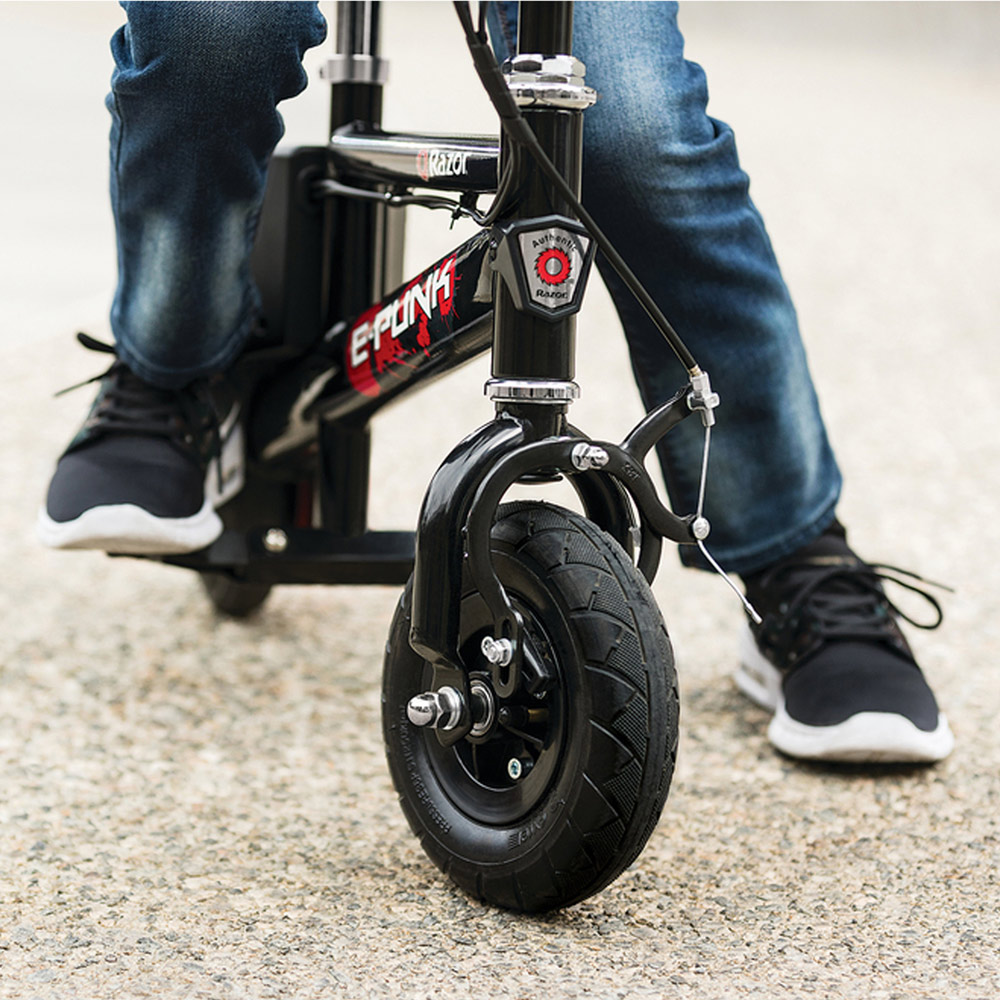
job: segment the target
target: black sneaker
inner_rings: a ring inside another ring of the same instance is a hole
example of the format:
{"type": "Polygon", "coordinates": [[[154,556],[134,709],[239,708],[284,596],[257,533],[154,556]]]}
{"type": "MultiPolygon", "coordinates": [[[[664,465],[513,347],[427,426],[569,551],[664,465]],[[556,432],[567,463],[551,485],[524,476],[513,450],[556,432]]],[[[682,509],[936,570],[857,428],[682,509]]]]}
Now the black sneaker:
{"type": "MultiPolygon", "coordinates": [[[[59,460],[37,523],[37,533],[43,544],[60,549],[96,549],[114,553],[159,554],[192,552],[207,546],[220,535],[223,525],[214,508],[235,490],[221,490],[220,423],[208,384],[197,384],[178,390],[164,390],[142,381],[117,359],[99,379],[101,386],[85,423],[59,460]]],[[[92,349],[114,354],[115,349],[81,334],[80,342],[92,349]]],[[[226,486],[239,488],[238,475],[226,486]]]]}
{"type": "Polygon", "coordinates": [[[954,737],[896,621],[901,617],[919,627],[934,628],[941,623],[941,607],[932,596],[909,582],[919,577],[891,567],[867,565],[849,549],[844,529],[836,522],[819,539],[770,568],[745,579],[748,598],[764,619],[761,625],[748,628],[735,682],[748,697],[775,713],[768,730],[769,740],[783,753],[799,758],[851,762],[933,762],[945,758],[953,749],[954,737]],[[902,613],[884,594],[881,580],[893,581],[925,597],[936,611],[936,621],[921,625],[902,613]]]}

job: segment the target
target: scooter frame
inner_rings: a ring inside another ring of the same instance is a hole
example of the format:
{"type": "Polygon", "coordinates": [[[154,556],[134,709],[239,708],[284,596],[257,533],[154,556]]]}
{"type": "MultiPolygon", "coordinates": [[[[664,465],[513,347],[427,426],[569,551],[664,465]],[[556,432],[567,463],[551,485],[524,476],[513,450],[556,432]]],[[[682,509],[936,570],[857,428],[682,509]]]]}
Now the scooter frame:
{"type": "MultiPolygon", "coordinates": [[[[567,408],[578,392],[574,378],[575,318],[596,244],[532,160],[506,139],[385,133],[379,127],[385,73],[378,49],[378,3],[338,3],[335,53],[323,71],[331,87],[331,141],[279,154],[272,161],[253,262],[266,320],[235,373],[242,400],[246,486],[220,510],[227,530],[204,551],[162,559],[241,586],[262,588],[279,583],[403,584],[413,572],[411,647],[434,667],[434,690],[450,685],[464,696],[460,720],[437,737],[447,746],[471,729],[468,671],[458,651],[460,581],[468,572],[489,607],[503,652],[489,667],[497,693],[546,683],[538,663],[523,657],[522,624],[491,563],[490,530],[500,500],[514,483],[566,478],[576,490],[586,516],[625,547],[649,582],[656,573],[663,538],[694,545],[708,530],[703,517],[678,517],[661,502],[643,460],[660,437],[700,406],[690,384],[648,415],[619,443],[593,440],[567,422],[567,408]],[[377,412],[492,346],[489,393],[497,416],[457,444],[430,481],[415,532],[368,530],[370,420],[377,412]],[[413,195],[417,189],[458,193],[455,211],[473,212],[475,196],[497,190],[498,178],[510,205],[476,234],[409,281],[401,282],[402,205],[422,201],[441,206],[439,195],[413,195]],[[523,249],[533,244],[554,258],[546,279],[523,249]],[[554,308],[536,295],[533,267],[543,296],[555,287],[563,296],[554,308]]],[[[506,68],[527,120],[559,171],[579,194],[584,106],[590,101],[582,80],[534,54],[571,52],[572,3],[522,4],[518,56],[506,68]]]]}

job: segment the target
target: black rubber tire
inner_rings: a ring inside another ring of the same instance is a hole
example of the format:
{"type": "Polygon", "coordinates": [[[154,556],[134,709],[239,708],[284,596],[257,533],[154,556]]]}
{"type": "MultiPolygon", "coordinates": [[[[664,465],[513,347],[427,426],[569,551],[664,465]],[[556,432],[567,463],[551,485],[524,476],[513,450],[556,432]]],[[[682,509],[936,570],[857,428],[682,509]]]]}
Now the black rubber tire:
{"type": "MultiPolygon", "coordinates": [[[[451,749],[442,747],[435,732],[415,727],[405,717],[408,700],[429,687],[432,668],[408,647],[411,586],[404,591],[387,642],[383,683],[383,727],[390,771],[406,817],[429,857],[461,888],[484,902],[517,911],[536,912],[567,906],[593,895],[617,877],[641,853],[660,816],[674,768],[678,729],[678,699],[672,649],[651,589],[617,542],[582,516],[548,504],[520,503],[501,507],[491,535],[496,570],[536,645],[555,667],[559,683],[546,696],[548,719],[536,733],[538,759],[521,783],[506,781],[489,756],[509,753],[510,734],[497,728],[485,741],[464,740],[451,749]]],[[[466,662],[474,662],[478,644],[489,629],[489,618],[480,595],[466,587],[462,597],[461,645],[466,662]]],[[[510,700],[532,703],[525,691],[510,700]]]]}
{"type": "Polygon", "coordinates": [[[215,609],[221,613],[231,617],[240,618],[248,617],[259,609],[272,590],[271,584],[241,581],[222,573],[206,573],[199,573],[203,586],[215,609]]]}

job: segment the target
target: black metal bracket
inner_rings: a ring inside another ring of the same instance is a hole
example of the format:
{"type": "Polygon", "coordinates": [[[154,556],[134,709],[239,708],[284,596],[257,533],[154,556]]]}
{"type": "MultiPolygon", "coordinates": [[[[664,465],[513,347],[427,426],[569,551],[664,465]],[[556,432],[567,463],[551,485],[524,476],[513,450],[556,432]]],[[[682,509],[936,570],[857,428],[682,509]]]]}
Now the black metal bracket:
{"type": "Polygon", "coordinates": [[[228,574],[241,581],[280,584],[356,584],[403,585],[409,578],[414,562],[414,534],[406,531],[370,531],[356,537],[347,537],[317,528],[294,528],[258,527],[248,531],[226,530],[209,548],[190,554],[157,556],[158,561],[203,572],[228,574]]]}

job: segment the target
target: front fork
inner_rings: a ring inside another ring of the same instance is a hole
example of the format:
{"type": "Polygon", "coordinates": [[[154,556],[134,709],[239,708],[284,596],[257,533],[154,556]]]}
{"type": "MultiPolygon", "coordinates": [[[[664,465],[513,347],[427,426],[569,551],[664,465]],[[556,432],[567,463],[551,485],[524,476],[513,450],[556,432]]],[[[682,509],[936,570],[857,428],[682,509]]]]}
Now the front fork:
{"type": "Polygon", "coordinates": [[[496,694],[508,698],[522,683],[529,692],[540,693],[552,682],[542,658],[531,654],[522,619],[494,570],[490,545],[491,528],[502,497],[513,484],[524,479],[564,474],[580,497],[586,515],[629,551],[639,539],[637,566],[650,583],[655,575],[664,537],[680,544],[695,544],[708,535],[708,522],[699,515],[680,517],[662,505],[643,459],[663,435],[693,412],[689,385],[668,401],[647,415],[620,444],[591,440],[567,424],[562,433],[539,436],[528,406],[521,415],[501,410],[494,421],[478,429],[454,449],[432,478],[419,518],[413,583],[410,645],[434,668],[433,690],[449,689],[461,695],[437,736],[447,745],[466,737],[474,722],[467,707],[472,704],[468,674],[482,664],[465,664],[459,651],[460,599],[464,586],[479,592],[487,606],[494,626],[482,649],[496,694]],[[634,523],[629,500],[638,512],[639,525],[634,523]]]}

